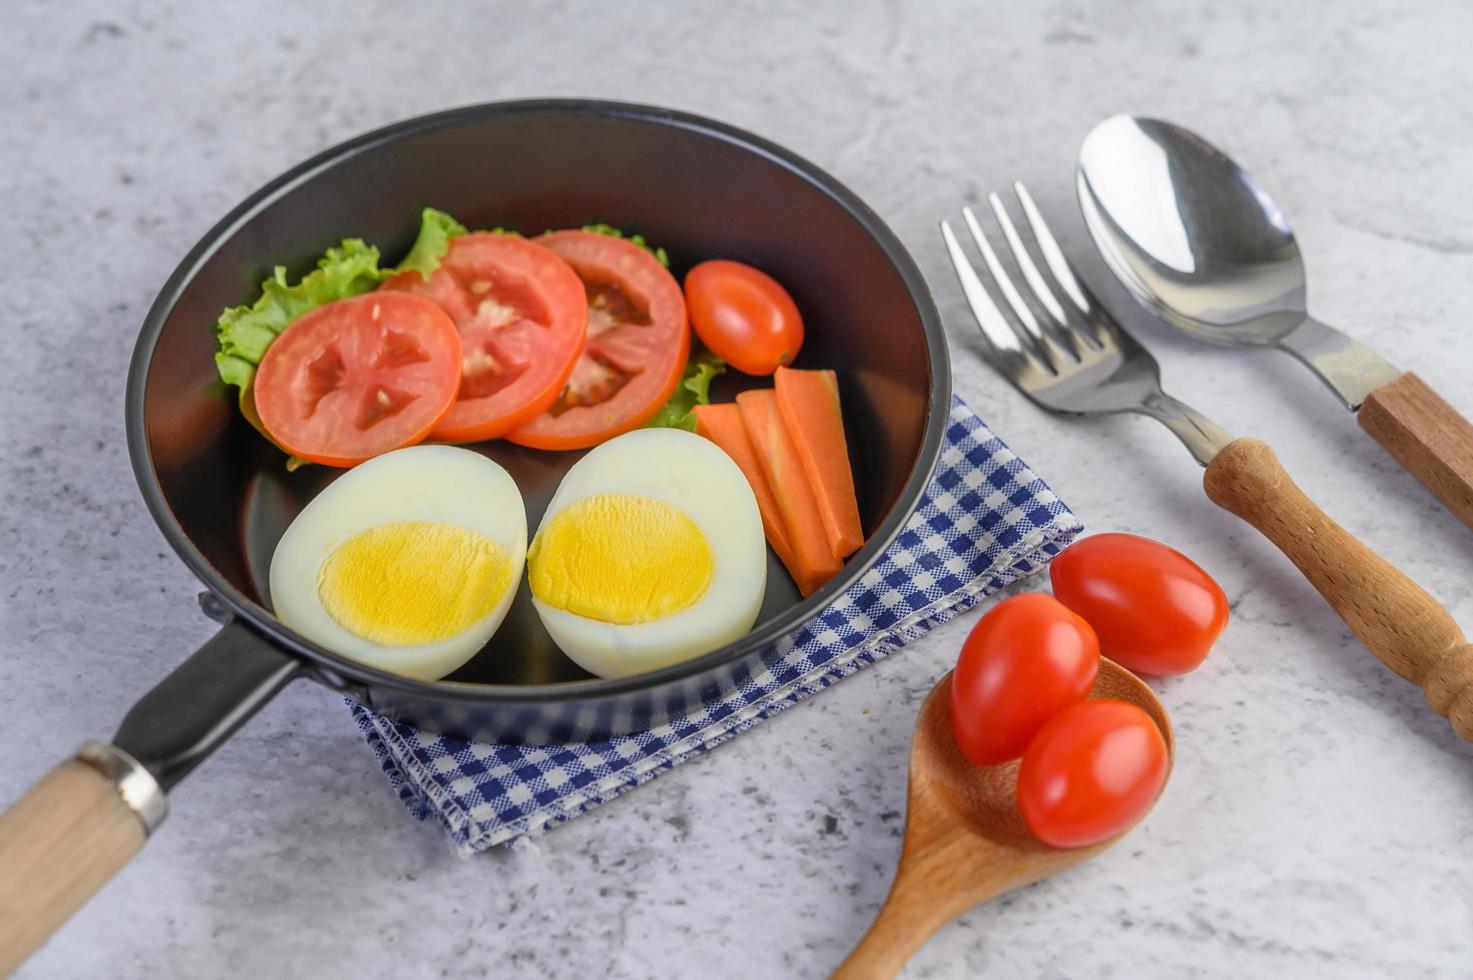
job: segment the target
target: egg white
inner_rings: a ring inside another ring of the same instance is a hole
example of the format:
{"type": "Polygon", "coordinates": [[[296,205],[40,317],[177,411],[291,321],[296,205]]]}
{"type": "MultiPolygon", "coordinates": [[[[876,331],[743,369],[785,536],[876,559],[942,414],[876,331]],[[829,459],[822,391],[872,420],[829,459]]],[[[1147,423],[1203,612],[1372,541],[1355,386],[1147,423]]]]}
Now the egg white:
{"type": "Polygon", "coordinates": [[[756,500],[743,473],[720,448],[704,438],[680,429],[638,429],[595,447],[568,471],[545,512],[538,532],[567,507],[580,499],[606,494],[629,494],[666,502],[681,511],[700,529],[711,549],[714,565],[710,585],[691,606],[656,621],[626,625],[612,624],[571,613],[532,597],[533,604],[551,638],[569,657],[590,673],[607,678],[628,676],[692,659],[740,638],[750,630],[760,610],[765,591],[767,560],[765,539],[756,500]]]}
{"type": "Polygon", "coordinates": [[[523,570],[527,545],[527,522],[522,496],[512,477],[497,463],[470,450],[442,445],[418,445],[386,453],[345,472],[304,507],[283,535],[272,557],[268,584],[276,617],[288,627],[342,656],[411,678],[433,680],[445,676],[476,655],[500,626],[515,596],[523,570]],[[510,582],[492,611],[465,630],[436,643],[408,646],[383,645],[345,630],[324,608],[317,587],[320,568],[339,546],[356,534],[384,524],[416,521],[438,522],[475,532],[495,543],[512,563],[510,582]]]}

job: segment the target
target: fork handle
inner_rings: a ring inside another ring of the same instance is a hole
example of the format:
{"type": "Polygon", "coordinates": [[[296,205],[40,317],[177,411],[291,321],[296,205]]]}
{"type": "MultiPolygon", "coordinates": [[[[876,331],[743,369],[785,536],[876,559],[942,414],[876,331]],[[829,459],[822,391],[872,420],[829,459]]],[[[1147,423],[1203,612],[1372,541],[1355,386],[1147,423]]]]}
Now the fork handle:
{"type": "Polygon", "coordinates": [[[1259,439],[1239,438],[1222,450],[1206,469],[1204,485],[1208,498],[1258,529],[1292,561],[1362,641],[1384,663],[1401,676],[1421,686],[1433,711],[1448,718],[1459,735],[1473,742],[1473,651],[1457,623],[1431,595],[1327,516],[1288,476],[1271,448],[1259,439]]]}
{"type": "Polygon", "coordinates": [[[1467,526],[1473,527],[1473,424],[1440,396],[1416,374],[1408,372],[1370,392],[1358,413],[1359,423],[1410,473],[1467,526]]]}

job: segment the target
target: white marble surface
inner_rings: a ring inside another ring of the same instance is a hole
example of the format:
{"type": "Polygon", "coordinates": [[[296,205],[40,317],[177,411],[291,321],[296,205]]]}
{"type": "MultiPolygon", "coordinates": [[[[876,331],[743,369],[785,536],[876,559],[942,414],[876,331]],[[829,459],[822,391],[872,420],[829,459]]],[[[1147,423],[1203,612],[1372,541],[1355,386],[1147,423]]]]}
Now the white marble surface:
{"type": "MultiPolygon", "coordinates": [[[[1197,674],[1158,685],[1179,726],[1179,763],[1165,799],[1127,843],[1082,869],[971,913],[942,931],[910,965],[909,976],[1467,976],[1473,969],[1473,751],[1426,711],[1420,693],[1380,667],[1271,547],[1201,497],[1198,470],[1167,432],[1142,419],[1071,425],[1042,415],[983,370],[933,222],[1011,179],[1024,178],[1074,247],[1083,236],[1069,191],[1073,151],[1092,122],[1115,111],[1145,111],[1192,123],[1258,171],[1293,219],[1309,258],[1315,311],[1422,374],[1454,403],[1473,410],[1473,194],[1471,7],[1461,3],[1041,3],[665,4],[652,16],[629,4],[322,4],[12,3],[0,35],[0,211],[9,248],[0,262],[0,487],[1,799],[11,799],[86,736],[107,736],[130,702],[213,629],[194,611],[195,582],[167,549],[138,500],[122,444],[123,369],[143,310],[180,256],[228,206],[283,168],[337,140],[406,115],[471,101],[564,93],[673,104],[759,131],[833,170],[890,221],[930,279],[951,331],[957,390],[1097,529],[1144,531],[1184,548],[1222,580],[1236,615],[1217,652],[1197,674]]],[[[335,695],[305,683],[290,688],[175,793],[173,817],[140,857],[23,970],[24,977],[817,976],[834,966],[877,910],[898,852],[907,737],[918,699],[952,659],[970,616],[829,692],[523,849],[455,860],[437,828],[407,819],[335,695]]],[[[1234,429],[1268,437],[1319,501],[1473,623],[1473,534],[1450,518],[1288,358],[1197,347],[1143,325],[1173,388],[1234,429]]]]}

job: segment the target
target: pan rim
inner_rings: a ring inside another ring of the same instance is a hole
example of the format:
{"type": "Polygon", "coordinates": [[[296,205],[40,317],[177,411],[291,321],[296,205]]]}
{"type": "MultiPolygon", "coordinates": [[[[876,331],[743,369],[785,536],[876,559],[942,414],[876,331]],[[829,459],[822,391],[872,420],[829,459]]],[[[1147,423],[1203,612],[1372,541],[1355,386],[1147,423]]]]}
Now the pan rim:
{"type": "Polygon", "coordinates": [[[130,361],[125,398],[125,425],[131,466],[148,510],[175,553],[221,603],[285,655],[307,662],[338,677],[317,677],[338,688],[351,686],[337,678],[348,678],[368,688],[451,701],[483,704],[572,702],[658,688],[685,681],[755,654],[802,627],[867,573],[911,518],[936,467],[949,417],[951,394],[950,361],[940,315],[925,279],[911,256],[885,222],[851,190],[816,165],[775,143],[733,126],[691,113],[654,105],[593,99],[551,98],[475,103],[404,119],[343,141],[286,170],[246,197],[208,230],[173,270],[145,315],[130,361]],[[869,234],[898,273],[920,318],[930,375],[921,445],[896,502],[867,542],[829,583],[732,643],[689,661],[626,678],[581,680],[537,685],[489,684],[416,680],[364,665],[326,649],[282,625],[273,613],[228,582],[196,547],[165,501],[148,445],[143,413],[147,379],[162,327],[188,285],[237,226],[317,174],[352,157],[411,136],[495,116],[579,115],[679,128],[735,145],[791,172],[825,194],[869,234]]]}

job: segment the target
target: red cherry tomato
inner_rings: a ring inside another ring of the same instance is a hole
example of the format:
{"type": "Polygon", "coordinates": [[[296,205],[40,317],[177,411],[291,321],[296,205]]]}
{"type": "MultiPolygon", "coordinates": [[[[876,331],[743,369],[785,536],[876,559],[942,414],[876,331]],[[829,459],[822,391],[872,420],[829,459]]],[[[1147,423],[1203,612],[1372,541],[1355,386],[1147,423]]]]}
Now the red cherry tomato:
{"type": "Polygon", "coordinates": [[[1154,675],[1174,675],[1188,672],[1200,665],[1228,621],[1227,597],[1210,575],[1184,555],[1149,538],[1111,532],[1082,539],[1056,557],[1049,568],[1055,598],[1090,622],[1099,638],[1102,654],[1135,672],[1154,675]]]}
{"type": "Polygon", "coordinates": [[[369,458],[423,440],[455,402],[460,383],[461,343],[452,319],[431,301],[403,293],[371,294],[330,302],[299,317],[270,344],[252,384],[255,406],[264,428],[282,448],[301,458],[336,467],[350,467],[369,458]]]}
{"type": "Polygon", "coordinates": [[[953,675],[951,706],[953,729],[960,748],[969,761],[985,766],[1020,757],[1036,732],[1057,712],[1086,698],[1093,686],[1099,666],[1099,645],[1089,624],[1046,594],[1032,593],[1008,598],[981,618],[966,640],[953,675]]]}
{"type": "Polygon", "coordinates": [[[1151,807],[1168,773],[1168,753],[1162,733],[1144,710],[1132,704],[1108,700],[1092,700],[1064,709],[1039,730],[1024,754],[1018,775],[1018,803],[1025,822],[1036,838],[1052,846],[1063,848],[1086,846],[1103,841],[1127,829],[1151,807]]]}
{"type": "Polygon", "coordinates": [[[710,260],[697,265],[686,274],[684,290],[692,328],[706,346],[738,371],[751,375],[772,375],[778,367],[792,363],[805,337],[801,317],[792,297],[776,280],[749,265],[727,260],[710,260]]]}

